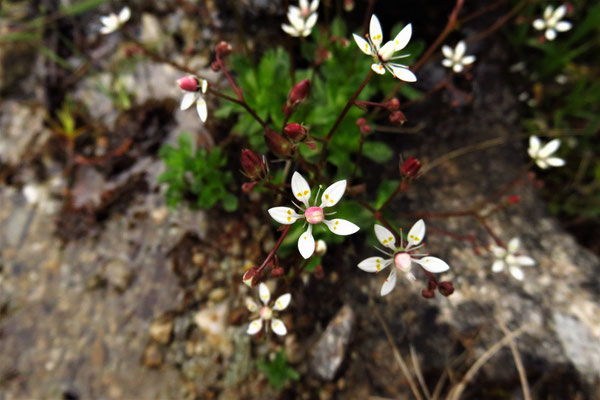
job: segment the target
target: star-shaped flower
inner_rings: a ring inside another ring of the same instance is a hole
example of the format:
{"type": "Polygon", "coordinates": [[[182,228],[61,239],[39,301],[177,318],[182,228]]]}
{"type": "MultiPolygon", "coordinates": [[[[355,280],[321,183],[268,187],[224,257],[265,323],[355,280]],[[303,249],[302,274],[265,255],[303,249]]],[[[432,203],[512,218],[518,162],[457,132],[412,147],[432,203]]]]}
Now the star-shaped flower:
{"type": "MultiPolygon", "coordinates": [[[[259,306],[253,299],[248,297],[246,300],[246,305],[248,310],[253,313],[257,313],[258,318],[250,322],[247,331],[248,334],[253,335],[259,332],[263,327],[263,321],[267,322],[271,321],[270,325],[272,330],[278,335],[282,336],[286,335],[287,330],[283,322],[279,319],[274,317],[274,311],[282,311],[287,308],[291,300],[291,294],[287,293],[282,295],[276,299],[273,306],[269,308],[269,304],[271,295],[267,285],[263,283],[260,283],[259,288],[259,296],[264,306],[259,306]]],[[[268,325],[266,325],[267,329],[268,331],[268,325]]]]}
{"type": "Polygon", "coordinates": [[[268,211],[272,218],[278,222],[287,225],[292,224],[299,219],[305,219],[309,225],[307,230],[301,235],[298,241],[298,248],[301,255],[306,259],[312,256],[315,250],[315,241],[312,235],[312,229],[313,225],[323,223],[328,227],[331,232],[338,235],[349,235],[358,231],[359,227],[351,222],[343,219],[338,219],[326,220],[323,208],[335,206],[340,200],[345,192],[347,181],[343,180],[336,182],[330,186],[323,192],[320,205],[316,207],[316,198],[315,205],[309,207],[309,201],[311,197],[311,191],[309,185],[299,172],[294,172],[291,182],[291,187],[295,198],[303,203],[304,207],[297,206],[301,212],[300,214],[295,212],[292,208],[284,207],[272,207],[268,211]]]}
{"type": "Polygon", "coordinates": [[[442,65],[448,68],[452,68],[454,72],[458,73],[462,72],[465,66],[471,64],[476,60],[475,56],[471,55],[465,55],[466,49],[466,45],[464,41],[459,41],[454,49],[446,45],[442,46],[442,52],[446,58],[442,61],[442,65]]]}
{"type": "Polygon", "coordinates": [[[551,157],[558,149],[560,145],[560,139],[554,139],[542,146],[538,136],[531,136],[529,143],[528,153],[531,157],[541,169],[546,169],[550,167],[559,167],[565,165],[565,161],[563,159],[556,157],[551,157]]]}
{"type": "Polygon", "coordinates": [[[390,293],[394,288],[396,284],[398,272],[403,273],[409,280],[413,281],[416,279],[414,275],[411,271],[413,262],[418,264],[427,271],[433,273],[440,273],[451,269],[446,262],[438,258],[429,256],[426,254],[415,254],[414,251],[423,246],[422,242],[426,232],[425,222],[421,219],[412,226],[408,234],[408,240],[405,248],[402,238],[399,247],[396,247],[396,240],[392,232],[380,225],[374,224],[375,234],[378,240],[387,250],[377,249],[384,253],[387,257],[371,257],[364,260],[357,266],[364,271],[378,273],[382,270],[391,265],[394,267],[382,286],[380,294],[384,296],[390,293]]]}
{"type": "Polygon", "coordinates": [[[195,101],[196,105],[196,110],[202,122],[205,122],[207,118],[207,105],[205,100],[202,95],[202,94],[206,93],[208,86],[208,82],[203,79],[199,79],[194,76],[187,76],[180,79],[177,82],[184,92],[184,95],[181,102],[180,107],[181,110],[188,110],[195,101]]]}
{"type": "Polygon", "coordinates": [[[124,7],[118,14],[112,13],[107,16],[101,16],[100,20],[103,26],[100,30],[100,33],[105,34],[109,34],[117,30],[125,23],[129,20],[131,16],[131,12],[129,7],[124,7]]]}
{"type": "Polygon", "coordinates": [[[533,27],[537,30],[545,30],[545,36],[547,40],[551,41],[555,39],[557,35],[557,32],[564,32],[569,30],[573,27],[569,21],[560,21],[565,15],[567,11],[566,5],[562,5],[555,9],[552,5],[548,5],[545,10],[542,18],[537,19],[533,21],[533,27]]]}
{"type": "Polygon", "coordinates": [[[289,21],[290,25],[286,24],[282,24],[282,29],[288,34],[295,37],[305,37],[309,36],[318,19],[318,15],[316,11],[319,5],[319,0],[313,0],[309,5],[307,0],[299,0],[299,7],[290,5],[288,9],[287,17],[289,21]]]}
{"type": "Polygon", "coordinates": [[[386,69],[395,77],[401,80],[414,83],[417,79],[413,72],[409,71],[408,66],[392,62],[394,60],[410,56],[410,54],[405,54],[394,57],[394,53],[403,49],[408,43],[412,34],[412,26],[410,23],[400,31],[393,40],[388,42],[381,46],[383,41],[382,30],[380,23],[377,17],[373,14],[370,21],[370,27],[368,41],[353,33],[354,40],[362,52],[375,58],[375,63],[371,67],[373,71],[379,74],[385,74],[386,69]]]}
{"type": "Polygon", "coordinates": [[[518,280],[524,280],[524,274],[520,267],[525,266],[531,266],[535,265],[535,260],[528,256],[522,255],[518,255],[518,250],[520,246],[520,242],[519,238],[514,238],[509,241],[506,249],[496,245],[491,245],[490,249],[496,258],[492,266],[492,272],[502,272],[506,267],[511,275],[518,280]]]}

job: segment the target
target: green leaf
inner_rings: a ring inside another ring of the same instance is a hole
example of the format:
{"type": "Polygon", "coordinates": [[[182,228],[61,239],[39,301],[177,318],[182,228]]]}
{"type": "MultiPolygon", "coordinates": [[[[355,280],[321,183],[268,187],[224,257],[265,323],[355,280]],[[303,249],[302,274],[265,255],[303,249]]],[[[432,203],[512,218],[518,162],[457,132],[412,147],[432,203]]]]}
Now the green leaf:
{"type": "Polygon", "coordinates": [[[396,189],[401,182],[397,180],[383,180],[380,184],[377,190],[377,196],[373,206],[375,209],[379,209],[389,197],[396,189]]]}
{"type": "Polygon", "coordinates": [[[383,163],[387,162],[392,158],[394,153],[388,145],[382,142],[365,142],[363,146],[363,154],[368,158],[378,163],[383,163]]]}
{"type": "Polygon", "coordinates": [[[301,377],[296,371],[287,364],[285,350],[281,350],[276,353],[274,358],[269,361],[257,361],[258,368],[267,376],[269,384],[277,390],[282,390],[288,380],[297,380],[301,377]]]}

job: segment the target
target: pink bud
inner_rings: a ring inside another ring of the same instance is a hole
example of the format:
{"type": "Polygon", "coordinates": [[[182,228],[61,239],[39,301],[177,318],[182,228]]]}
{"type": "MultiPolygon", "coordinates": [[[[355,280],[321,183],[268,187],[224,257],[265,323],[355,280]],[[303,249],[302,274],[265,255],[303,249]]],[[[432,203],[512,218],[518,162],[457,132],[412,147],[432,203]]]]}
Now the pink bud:
{"type": "Polygon", "coordinates": [[[250,287],[254,287],[259,282],[260,278],[260,274],[259,274],[257,269],[253,267],[246,271],[242,279],[244,284],[245,284],[250,287]]]}
{"type": "Polygon", "coordinates": [[[422,296],[427,299],[429,299],[434,298],[435,294],[436,293],[432,290],[427,289],[423,289],[422,292],[422,296]]]}
{"type": "Polygon", "coordinates": [[[247,176],[252,180],[259,180],[265,175],[266,171],[266,167],[264,163],[258,155],[251,150],[243,149],[241,153],[240,161],[242,168],[247,176]]]}
{"type": "Polygon", "coordinates": [[[272,269],[271,273],[273,277],[279,277],[284,275],[285,273],[285,271],[283,267],[278,267],[273,269],[272,269]]]}
{"type": "Polygon", "coordinates": [[[181,78],[176,81],[180,88],[186,91],[195,92],[199,90],[199,84],[198,79],[192,76],[186,76],[181,78]]]}
{"type": "Polygon", "coordinates": [[[406,116],[401,111],[397,110],[392,112],[389,117],[389,121],[394,124],[399,125],[403,125],[407,120],[406,116]]]}
{"type": "Polygon", "coordinates": [[[384,107],[388,109],[391,112],[396,111],[399,109],[400,105],[400,103],[398,99],[396,98],[392,98],[392,99],[384,103],[384,107]]]}
{"type": "Polygon", "coordinates": [[[221,64],[217,61],[213,61],[211,64],[211,70],[215,72],[219,72],[221,69],[221,64]]]}
{"type": "Polygon", "coordinates": [[[415,158],[410,157],[405,160],[400,169],[400,172],[403,177],[410,179],[416,177],[421,167],[421,163],[415,158]]]}
{"type": "Polygon", "coordinates": [[[294,86],[291,90],[288,96],[288,103],[293,107],[299,104],[303,101],[309,96],[310,92],[310,79],[305,79],[294,86]]]}
{"type": "Polygon", "coordinates": [[[305,128],[301,125],[297,123],[291,123],[287,125],[286,125],[284,129],[284,133],[291,139],[294,141],[299,142],[303,141],[306,138],[307,134],[307,129],[305,128]]]}
{"type": "Polygon", "coordinates": [[[347,12],[349,12],[353,10],[354,8],[354,0],[344,0],[344,10],[347,12]]]}
{"type": "Polygon", "coordinates": [[[284,158],[290,157],[294,151],[293,145],[281,135],[269,128],[267,128],[264,136],[266,145],[270,149],[272,153],[279,157],[284,158]]]}
{"type": "Polygon", "coordinates": [[[242,184],[242,190],[244,193],[248,193],[252,192],[252,191],[257,184],[257,182],[246,182],[242,184]]]}
{"type": "Polygon", "coordinates": [[[224,41],[221,41],[216,47],[216,51],[217,55],[219,58],[223,58],[227,56],[231,53],[232,49],[232,46],[228,43],[224,41]]]}

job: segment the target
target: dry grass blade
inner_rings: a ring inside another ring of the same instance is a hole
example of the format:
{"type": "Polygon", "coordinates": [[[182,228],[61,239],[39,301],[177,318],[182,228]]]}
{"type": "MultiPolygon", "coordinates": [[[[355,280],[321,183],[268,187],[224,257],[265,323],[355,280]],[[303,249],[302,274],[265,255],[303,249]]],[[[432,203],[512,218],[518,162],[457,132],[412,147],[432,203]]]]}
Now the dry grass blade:
{"type": "Polygon", "coordinates": [[[458,400],[468,384],[474,377],[482,366],[497,352],[504,346],[520,335],[526,330],[526,325],[507,335],[502,339],[493,345],[485,352],[480,356],[463,377],[459,383],[454,387],[448,397],[448,400],[458,400]]]}
{"type": "MultiPolygon", "coordinates": [[[[514,340],[510,340],[509,345],[515,361],[516,366],[522,386],[523,394],[525,400],[531,400],[531,395],[530,390],[527,379],[524,366],[521,358],[518,349],[514,340]]],[[[506,336],[510,335],[511,331],[509,330],[501,319],[497,318],[497,321],[501,329],[506,336]]]]}
{"type": "Polygon", "coordinates": [[[416,353],[413,346],[411,344],[409,347],[411,358],[412,363],[415,374],[423,392],[428,400],[431,400],[431,395],[428,389],[421,371],[420,364],[416,353]]]}
{"type": "Polygon", "coordinates": [[[416,384],[412,376],[395,343],[392,336],[388,326],[381,315],[378,310],[374,306],[371,298],[370,305],[372,310],[382,326],[388,340],[392,348],[394,356],[399,365],[402,372],[404,376],[407,380],[413,394],[417,400],[422,400],[422,397],[416,384]]]}

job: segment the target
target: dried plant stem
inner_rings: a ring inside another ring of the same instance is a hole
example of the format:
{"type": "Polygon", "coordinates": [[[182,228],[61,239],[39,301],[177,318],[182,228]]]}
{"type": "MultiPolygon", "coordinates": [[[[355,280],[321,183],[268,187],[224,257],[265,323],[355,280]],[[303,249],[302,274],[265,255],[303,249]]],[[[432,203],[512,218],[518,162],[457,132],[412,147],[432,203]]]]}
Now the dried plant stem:
{"type": "Polygon", "coordinates": [[[526,326],[522,326],[522,327],[508,334],[502,339],[493,345],[485,352],[480,356],[463,377],[459,383],[454,387],[448,397],[448,400],[458,400],[470,382],[485,363],[503,347],[520,335],[526,330],[526,326]]]}
{"type": "Polygon", "coordinates": [[[422,400],[422,397],[416,384],[409,370],[407,365],[403,359],[395,343],[388,326],[385,321],[382,317],[377,309],[373,306],[373,302],[371,298],[370,302],[370,306],[381,325],[392,348],[393,353],[396,360],[397,361],[404,376],[407,380],[413,394],[417,400],[422,400]]]}
{"type": "MultiPolygon", "coordinates": [[[[523,392],[523,396],[525,400],[532,400],[531,395],[524,366],[521,358],[518,349],[514,340],[510,340],[509,345],[514,359],[521,383],[523,392]]],[[[507,328],[505,324],[501,319],[497,317],[496,319],[501,329],[506,336],[510,335],[511,331],[507,328]]]]}
{"type": "Polygon", "coordinates": [[[428,389],[421,370],[419,360],[414,348],[411,344],[409,347],[411,358],[413,368],[418,381],[423,392],[428,400],[431,400],[431,395],[428,389]]]}

